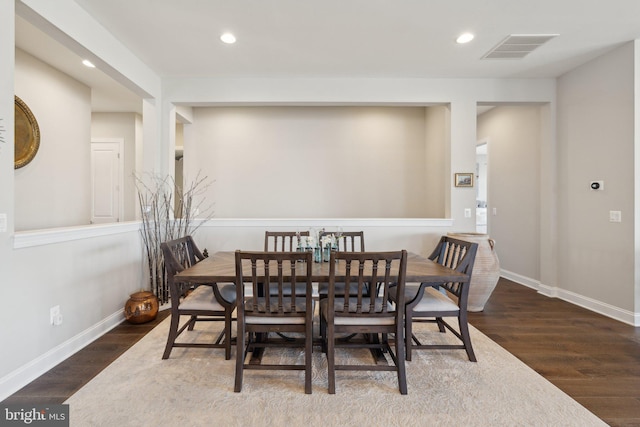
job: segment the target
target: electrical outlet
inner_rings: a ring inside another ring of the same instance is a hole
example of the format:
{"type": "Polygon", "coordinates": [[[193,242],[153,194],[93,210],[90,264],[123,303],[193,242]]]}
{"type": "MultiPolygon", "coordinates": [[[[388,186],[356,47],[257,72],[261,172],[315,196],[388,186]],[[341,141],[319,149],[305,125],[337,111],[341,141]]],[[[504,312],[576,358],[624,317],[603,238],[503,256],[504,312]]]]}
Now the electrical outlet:
{"type": "Polygon", "coordinates": [[[471,209],[469,208],[465,208],[464,211],[464,217],[467,218],[471,218],[471,209]]]}
{"type": "Polygon", "coordinates": [[[61,325],[63,320],[59,304],[58,306],[50,307],[50,324],[56,326],[57,326],[61,325]]]}
{"type": "Polygon", "coordinates": [[[609,214],[609,221],[612,222],[621,222],[621,211],[610,211],[609,214]]]}

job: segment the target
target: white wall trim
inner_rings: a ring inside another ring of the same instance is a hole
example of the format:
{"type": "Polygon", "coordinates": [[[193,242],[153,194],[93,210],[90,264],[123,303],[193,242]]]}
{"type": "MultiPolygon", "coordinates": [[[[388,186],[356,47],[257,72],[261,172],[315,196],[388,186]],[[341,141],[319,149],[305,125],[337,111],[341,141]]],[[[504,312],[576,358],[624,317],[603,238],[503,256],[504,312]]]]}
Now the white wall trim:
{"type": "Polygon", "coordinates": [[[616,307],[588,297],[557,287],[545,285],[536,280],[525,277],[505,270],[501,270],[501,276],[507,279],[531,288],[536,290],[543,295],[552,298],[557,298],[613,319],[636,327],[640,325],[640,313],[636,313],[616,307]]]}
{"type": "Polygon", "coordinates": [[[5,399],[9,396],[71,356],[124,321],[124,315],[121,309],[91,327],[64,342],[37,358],[33,360],[0,379],[0,401],[5,399]]]}
{"type": "Polygon", "coordinates": [[[334,227],[378,227],[382,226],[395,227],[452,227],[454,223],[454,219],[410,218],[214,218],[203,222],[202,227],[263,227],[267,226],[278,227],[325,227],[329,228],[334,227]]]}
{"type": "Polygon", "coordinates": [[[501,269],[500,276],[512,281],[522,285],[526,286],[540,292],[541,285],[539,281],[520,275],[516,273],[501,269]]]}
{"type": "Polygon", "coordinates": [[[13,245],[14,249],[19,249],[52,244],[90,238],[129,232],[139,230],[141,223],[140,221],[133,221],[129,222],[124,222],[71,227],[64,227],[48,229],[18,232],[15,233],[13,245]]]}
{"type": "MultiPolygon", "coordinates": [[[[378,227],[382,226],[393,227],[453,227],[454,219],[392,218],[304,218],[214,218],[207,220],[194,220],[192,224],[204,227],[325,227],[378,227]]],[[[31,231],[15,232],[13,249],[19,249],[84,239],[129,232],[139,230],[141,225],[140,221],[126,222],[69,227],[64,227],[31,231]]]]}

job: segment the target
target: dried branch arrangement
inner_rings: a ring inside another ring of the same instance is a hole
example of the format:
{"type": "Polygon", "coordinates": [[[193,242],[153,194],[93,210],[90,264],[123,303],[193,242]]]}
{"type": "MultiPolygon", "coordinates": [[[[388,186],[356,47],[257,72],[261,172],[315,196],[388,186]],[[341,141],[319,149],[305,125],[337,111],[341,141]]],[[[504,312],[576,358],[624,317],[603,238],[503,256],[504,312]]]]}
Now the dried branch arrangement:
{"type": "Polygon", "coordinates": [[[147,258],[150,290],[157,296],[161,304],[168,302],[169,295],[162,251],[160,247],[161,243],[189,235],[193,235],[200,226],[213,217],[213,204],[207,204],[204,194],[213,183],[205,177],[201,177],[199,173],[192,182],[183,188],[176,187],[173,177],[168,176],[164,177],[148,175],[135,177],[141,213],[142,224],[141,235],[147,258]]]}

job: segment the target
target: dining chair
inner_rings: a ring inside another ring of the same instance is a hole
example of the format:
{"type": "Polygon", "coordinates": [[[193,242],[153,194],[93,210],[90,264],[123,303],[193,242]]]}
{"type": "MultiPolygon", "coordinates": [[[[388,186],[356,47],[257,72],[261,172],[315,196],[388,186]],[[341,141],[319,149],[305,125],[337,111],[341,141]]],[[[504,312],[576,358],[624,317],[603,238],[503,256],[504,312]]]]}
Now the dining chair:
{"type": "Polygon", "coordinates": [[[337,237],[338,251],[355,252],[365,252],[364,231],[324,231],[319,234],[319,237],[321,240],[323,236],[328,235],[333,235],[337,237]]]}
{"type": "Polygon", "coordinates": [[[403,250],[392,252],[332,252],[330,261],[329,286],[327,298],[320,300],[320,326],[323,348],[326,352],[328,373],[328,392],[335,395],[336,387],[335,370],[378,371],[396,371],[400,394],[407,394],[407,386],[405,366],[405,343],[403,339],[404,292],[407,258],[407,252],[403,250]],[[383,357],[381,352],[385,352],[391,357],[391,364],[374,360],[374,364],[360,364],[336,363],[336,348],[368,348],[383,357]],[[336,293],[336,262],[345,264],[344,284],[355,290],[355,295],[347,297],[336,293]],[[339,340],[337,334],[364,334],[364,340],[339,340]],[[389,294],[391,287],[399,290],[399,298],[394,302],[390,301],[389,294]],[[371,295],[367,287],[367,283],[379,283],[378,293],[371,295]],[[390,334],[395,336],[393,349],[389,339],[390,334]]]}
{"type": "Polygon", "coordinates": [[[279,370],[305,370],[305,393],[312,394],[312,379],[313,323],[314,301],[312,297],[312,254],[308,252],[250,252],[236,251],[235,256],[237,307],[237,338],[235,383],[234,392],[242,391],[243,375],[244,369],[279,370]],[[304,365],[284,362],[267,364],[246,362],[248,354],[278,346],[283,347],[304,347],[304,365]],[[267,336],[269,332],[302,334],[302,338],[272,338],[267,336]],[[292,284],[305,283],[304,293],[298,294],[292,284]],[[252,295],[246,296],[244,283],[249,285],[252,295]]]}
{"type": "MultiPolygon", "coordinates": [[[[338,240],[338,252],[364,252],[365,248],[364,231],[342,231],[338,240]]],[[[324,282],[318,283],[318,294],[320,299],[326,298],[328,293],[328,283],[324,282]]],[[[344,293],[345,287],[344,283],[336,283],[336,293],[339,294],[344,293]]],[[[325,235],[338,235],[338,232],[329,231],[325,231],[320,233],[319,237],[321,238],[325,235]]]]}
{"type": "Polygon", "coordinates": [[[296,251],[298,244],[297,238],[302,237],[309,237],[309,231],[265,231],[264,248],[265,253],[269,251],[280,252],[288,251],[289,252],[296,251]]]}
{"type": "Polygon", "coordinates": [[[173,347],[225,348],[225,359],[231,359],[231,348],[232,340],[231,336],[232,314],[236,306],[236,292],[234,284],[226,284],[206,283],[194,285],[176,280],[175,275],[205,258],[190,235],[170,241],[161,243],[170,294],[171,308],[171,318],[169,332],[165,349],[162,358],[168,360],[173,347]],[[224,327],[215,342],[177,342],[177,338],[186,330],[192,331],[196,323],[202,321],[224,321],[224,327]],[[180,327],[181,316],[188,316],[188,320],[180,327]]]}
{"type": "MultiPolygon", "coordinates": [[[[475,362],[477,360],[472,347],[467,320],[467,306],[470,282],[478,244],[446,236],[442,236],[435,249],[429,257],[433,261],[467,275],[469,279],[461,282],[439,283],[408,283],[405,288],[404,296],[405,306],[405,324],[406,358],[410,362],[413,350],[432,349],[464,349],[470,361],[475,362]],[[417,322],[429,322],[437,324],[440,332],[445,333],[447,329],[460,340],[462,344],[428,344],[420,342],[413,332],[413,324],[417,322]],[[458,325],[458,330],[452,327],[444,318],[456,317],[458,325]]],[[[392,289],[389,297],[395,302],[402,293],[401,289],[392,289]]]]}
{"type": "MultiPolygon", "coordinates": [[[[298,244],[297,238],[302,237],[308,237],[310,234],[308,230],[306,231],[265,231],[264,248],[264,252],[282,252],[286,251],[291,252],[296,251],[298,244]]],[[[297,290],[296,288],[297,293],[301,295],[305,291],[305,287],[303,283],[296,284],[297,290]]],[[[289,294],[291,290],[285,290],[285,293],[289,294]]],[[[273,288],[271,288],[273,293],[273,288]]]]}

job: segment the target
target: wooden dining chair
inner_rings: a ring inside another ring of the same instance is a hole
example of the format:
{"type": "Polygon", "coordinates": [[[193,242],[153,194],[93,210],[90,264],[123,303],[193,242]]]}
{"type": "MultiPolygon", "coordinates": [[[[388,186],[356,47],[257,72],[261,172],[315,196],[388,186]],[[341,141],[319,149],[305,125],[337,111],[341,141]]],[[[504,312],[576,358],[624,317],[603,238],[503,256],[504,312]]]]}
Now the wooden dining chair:
{"type": "Polygon", "coordinates": [[[396,371],[400,394],[407,394],[407,386],[405,366],[405,343],[403,339],[404,292],[407,258],[407,252],[403,250],[392,252],[335,252],[331,253],[328,297],[320,301],[321,336],[327,357],[328,377],[328,389],[330,394],[334,394],[336,387],[335,370],[378,371],[396,371]],[[356,348],[364,348],[388,354],[391,359],[391,364],[382,363],[364,364],[336,364],[335,347],[356,348]],[[355,295],[347,297],[336,293],[336,263],[345,263],[344,285],[355,289],[355,295]],[[337,334],[366,334],[363,340],[339,340],[337,334]],[[399,297],[394,303],[388,299],[391,287],[399,290],[399,297]],[[366,283],[379,283],[378,293],[371,296],[366,283]],[[389,335],[395,336],[393,349],[390,344],[389,335]]]}
{"type": "Polygon", "coordinates": [[[242,388],[244,370],[250,369],[273,370],[305,370],[305,393],[312,394],[312,379],[313,323],[314,301],[312,297],[312,254],[308,252],[248,252],[236,251],[235,256],[237,302],[237,339],[235,385],[234,392],[240,392],[242,388]],[[246,362],[248,354],[275,346],[294,347],[304,347],[304,365],[289,363],[273,364],[251,363],[246,362]],[[302,338],[272,338],[267,336],[269,332],[302,334],[302,338]],[[305,291],[299,295],[293,286],[296,282],[305,284],[305,291]],[[245,282],[251,286],[252,296],[245,296],[245,282]],[[297,264],[303,266],[296,271],[297,264]]]}
{"type": "MultiPolygon", "coordinates": [[[[338,252],[364,252],[365,248],[364,231],[344,231],[340,233],[340,237],[338,240],[338,252]]],[[[326,298],[328,293],[328,283],[324,282],[318,284],[318,294],[320,299],[326,298]]],[[[344,283],[336,283],[336,294],[343,294],[345,289],[344,283]]],[[[325,235],[337,235],[337,232],[325,231],[319,234],[321,239],[325,235]]]]}
{"type": "Polygon", "coordinates": [[[336,236],[338,246],[337,250],[344,252],[365,252],[364,231],[324,231],[319,234],[320,239],[327,235],[331,235],[336,236]]]}
{"type": "Polygon", "coordinates": [[[236,292],[234,284],[221,285],[213,283],[194,284],[181,282],[175,278],[176,274],[204,259],[204,256],[195,244],[191,235],[174,240],[161,243],[170,294],[171,308],[171,318],[169,332],[165,349],[162,358],[168,359],[174,347],[225,348],[225,359],[231,359],[231,340],[232,314],[236,305],[236,292]],[[203,321],[224,321],[224,328],[215,342],[176,342],[177,338],[186,330],[193,330],[196,323],[203,321]],[[188,320],[180,327],[181,316],[188,316],[188,320]]]}
{"type": "Polygon", "coordinates": [[[309,237],[309,231],[265,231],[264,250],[266,252],[270,251],[279,252],[290,251],[288,252],[296,251],[298,244],[297,238],[302,237],[309,237]]]}
{"type": "MultiPolygon", "coordinates": [[[[406,285],[404,294],[405,306],[405,324],[406,358],[410,361],[413,350],[434,349],[464,349],[470,361],[477,362],[471,342],[468,325],[467,314],[467,307],[469,288],[478,244],[457,239],[443,235],[429,258],[438,263],[462,273],[468,275],[468,280],[461,282],[439,283],[411,283],[406,285]],[[429,322],[437,324],[440,332],[445,333],[447,329],[460,340],[462,344],[429,344],[420,342],[413,332],[413,324],[417,322],[429,322]],[[459,329],[454,328],[444,319],[448,317],[456,317],[459,329]]],[[[401,289],[392,289],[390,296],[392,301],[396,301],[401,293],[401,289]]]]}
{"type": "MultiPolygon", "coordinates": [[[[265,231],[264,248],[264,252],[282,252],[286,251],[291,252],[296,251],[298,244],[297,238],[302,237],[307,237],[310,235],[309,231],[265,231]]],[[[297,293],[301,295],[305,291],[305,287],[303,283],[297,283],[297,293]]],[[[290,290],[285,290],[285,293],[290,294],[290,290]]]]}

